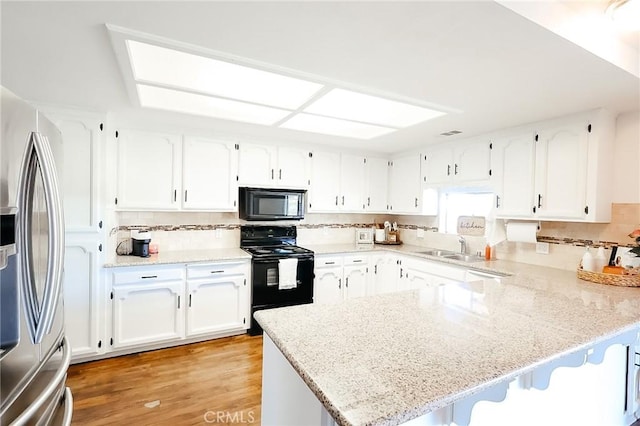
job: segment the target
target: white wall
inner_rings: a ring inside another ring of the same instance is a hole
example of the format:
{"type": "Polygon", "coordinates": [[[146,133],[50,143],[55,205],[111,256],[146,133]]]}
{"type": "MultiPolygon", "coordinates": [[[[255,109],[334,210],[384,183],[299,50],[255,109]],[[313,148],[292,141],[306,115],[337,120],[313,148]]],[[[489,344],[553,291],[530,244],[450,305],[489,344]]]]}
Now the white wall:
{"type": "Polygon", "coordinates": [[[614,145],[614,174],[613,179],[614,185],[612,197],[612,203],[640,203],[640,110],[618,115],[616,123],[616,135],[614,145]]]}

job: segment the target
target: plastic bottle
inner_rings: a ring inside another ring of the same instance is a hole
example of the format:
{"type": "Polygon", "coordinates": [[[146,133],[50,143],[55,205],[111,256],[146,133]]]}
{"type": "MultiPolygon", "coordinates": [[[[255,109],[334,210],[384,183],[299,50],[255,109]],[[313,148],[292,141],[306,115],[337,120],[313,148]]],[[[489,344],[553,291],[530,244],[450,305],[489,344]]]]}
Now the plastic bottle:
{"type": "Polygon", "coordinates": [[[584,254],[582,258],[582,264],[583,270],[588,271],[595,272],[596,268],[594,256],[590,253],[588,245],[584,254]]]}
{"type": "Polygon", "coordinates": [[[594,260],[595,266],[594,264],[595,272],[602,272],[604,267],[608,264],[608,260],[605,254],[604,246],[600,246],[597,251],[594,260]]]}
{"type": "Polygon", "coordinates": [[[492,253],[491,247],[489,244],[486,244],[485,251],[485,260],[490,262],[492,253]]]}

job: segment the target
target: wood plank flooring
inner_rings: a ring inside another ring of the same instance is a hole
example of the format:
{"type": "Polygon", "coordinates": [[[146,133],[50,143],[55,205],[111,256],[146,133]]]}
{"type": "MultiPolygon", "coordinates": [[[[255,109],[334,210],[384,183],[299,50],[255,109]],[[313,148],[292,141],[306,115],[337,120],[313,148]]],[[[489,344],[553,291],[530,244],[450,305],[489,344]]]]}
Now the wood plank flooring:
{"type": "Polygon", "coordinates": [[[118,424],[141,425],[179,425],[226,424],[260,424],[262,353],[262,337],[242,335],[205,342],[74,365],[69,368],[67,384],[72,390],[74,401],[73,425],[111,425],[118,424]],[[158,401],[160,405],[150,408],[144,405],[158,401]]]}

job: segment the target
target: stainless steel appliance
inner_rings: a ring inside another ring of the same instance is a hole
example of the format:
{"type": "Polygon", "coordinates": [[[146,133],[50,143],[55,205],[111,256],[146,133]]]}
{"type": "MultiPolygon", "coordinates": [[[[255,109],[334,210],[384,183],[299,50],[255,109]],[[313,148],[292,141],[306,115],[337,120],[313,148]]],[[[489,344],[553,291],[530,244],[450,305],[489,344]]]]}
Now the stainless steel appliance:
{"type": "Polygon", "coordinates": [[[262,329],[253,317],[254,312],[264,309],[302,304],[313,303],[314,255],[313,251],[297,246],[297,230],[295,226],[241,226],[241,247],[252,255],[252,305],[250,335],[262,334],[262,329]],[[284,284],[285,267],[293,268],[292,282],[284,284]]]}
{"type": "Polygon", "coordinates": [[[0,425],[43,424],[70,424],[73,406],[71,393],[65,384],[71,354],[69,345],[64,335],[62,283],[64,248],[64,226],[56,167],[62,160],[62,140],[58,129],[29,105],[0,86],[1,109],[0,168],[0,213],[2,229],[0,252],[0,318],[1,322],[0,375],[0,425]]]}
{"type": "Polygon", "coordinates": [[[239,187],[239,218],[249,221],[293,220],[300,220],[304,218],[305,198],[306,190],[274,189],[239,187]]]}

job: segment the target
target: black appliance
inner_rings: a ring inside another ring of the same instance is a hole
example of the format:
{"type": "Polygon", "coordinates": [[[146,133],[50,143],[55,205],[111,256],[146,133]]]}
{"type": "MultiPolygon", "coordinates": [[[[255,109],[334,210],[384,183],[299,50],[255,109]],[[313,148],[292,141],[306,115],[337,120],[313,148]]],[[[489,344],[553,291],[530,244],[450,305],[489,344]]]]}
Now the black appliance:
{"type": "Polygon", "coordinates": [[[300,220],[304,218],[305,198],[306,190],[301,190],[279,189],[257,188],[239,187],[239,218],[249,221],[293,220],[300,220]]]}
{"type": "Polygon", "coordinates": [[[314,252],[296,245],[297,231],[295,226],[241,226],[241,238],[240,247],[252,255],[252,302],[250,335],[257,335],[262,333],[262,329],[252,316],[258,310],[302,304],[313,303],[314,259],[314,252]],[[297,258],[296,284],[295,288],[281,288],[279,284],[279,273],[280,259],[297,258]]]}
{"type": "Polygon", "coordinates": [[[149,249],[150,239],[138,239],[132,238],[132,255],[136,256],[145,257],[150,257],[149,249]]]}

